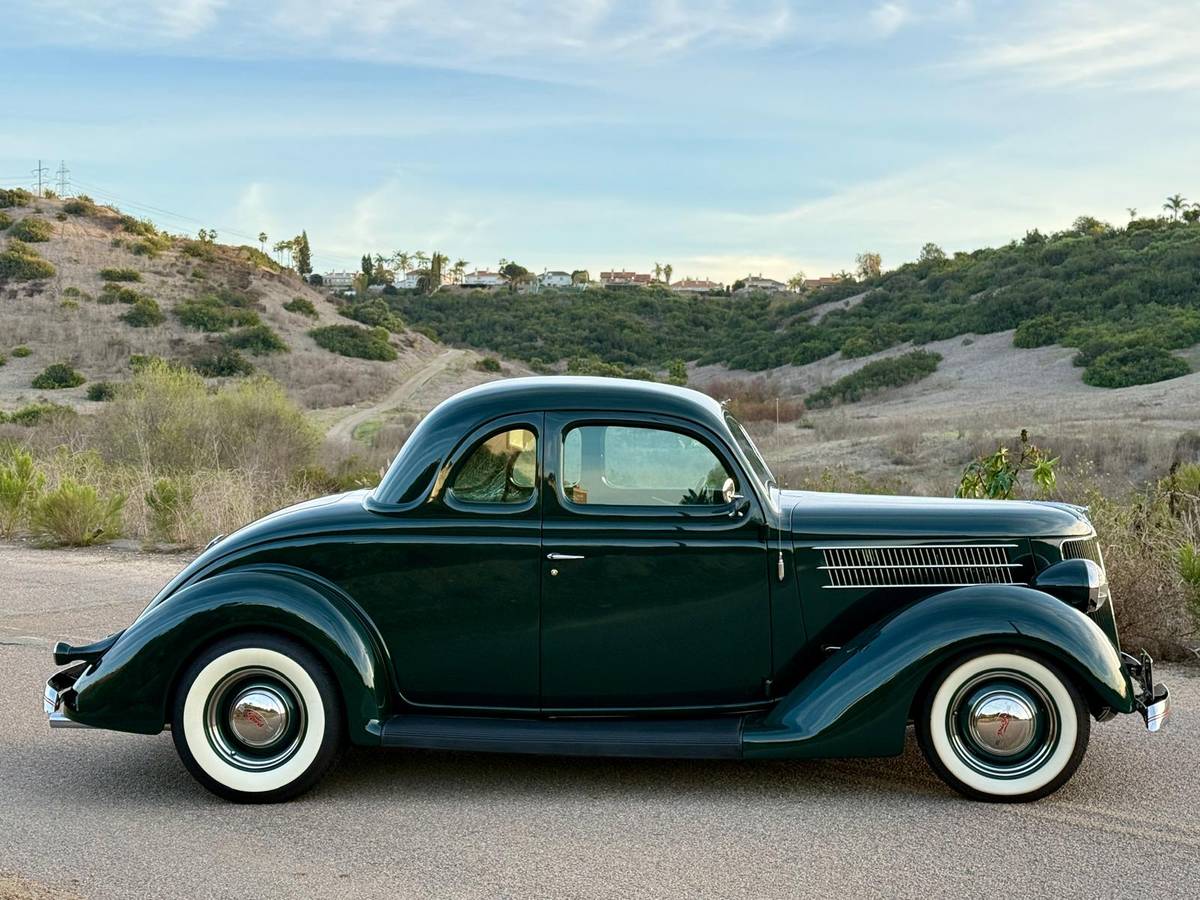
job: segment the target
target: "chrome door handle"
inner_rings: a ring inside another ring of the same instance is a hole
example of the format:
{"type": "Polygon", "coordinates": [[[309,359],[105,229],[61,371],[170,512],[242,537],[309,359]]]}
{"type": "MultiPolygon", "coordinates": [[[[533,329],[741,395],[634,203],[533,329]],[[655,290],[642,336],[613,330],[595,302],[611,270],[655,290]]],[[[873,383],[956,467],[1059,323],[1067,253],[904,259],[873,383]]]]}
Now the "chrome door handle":
{"type": "Polygon", "coordinates": [[[581,560],[586,558],[582,555],[577,555],[557,553],[548,553],[546,558],[553,561],[572,560],[581,560]]]}

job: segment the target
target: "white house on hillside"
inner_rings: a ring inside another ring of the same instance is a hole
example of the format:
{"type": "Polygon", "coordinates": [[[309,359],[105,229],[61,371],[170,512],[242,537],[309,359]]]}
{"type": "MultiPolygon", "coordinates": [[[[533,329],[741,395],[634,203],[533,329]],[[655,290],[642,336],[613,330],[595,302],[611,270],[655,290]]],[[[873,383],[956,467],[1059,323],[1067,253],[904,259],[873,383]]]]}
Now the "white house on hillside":
{"type": "Polygon", "coordinates": [[[702,294],[723,291],[724,284],[705,279],[682,279],[670,285],[670,289],[675,292],[681,293],[702,294]]]}
{"type": "Polygon", "coordinates": [[[322,286],[335,290],[340,290],[352,288],[354,279],[360,272],[353,272],[342,271],[340,272],[327,272],[322,275],[322,286]]]}
{"type": "Polygon", "coordinates": [[[461,283],[463,287],[472,288],[492,288],[506,285],[508,281],[507,277],[497,272],[478,270],[464,274],[461,283]]]}
{"type": "Polygon", "coordinates": [[[769,293],[776,292],[786,292],[788,289],[785,283],[769,278],[764,277],[760,274],[756,276],[749,275],[742,279],[744,285],[735,293],[740,293],[756,291],[761,291],[769,293]]]}
{"type": "Polygon", "coordinates": [[[570,287],[573,283],[570,273],[558,270],[552,271],[545,271],[538,276],[538,282],[540,287],[545,288],[551,288],[570,287]]]}

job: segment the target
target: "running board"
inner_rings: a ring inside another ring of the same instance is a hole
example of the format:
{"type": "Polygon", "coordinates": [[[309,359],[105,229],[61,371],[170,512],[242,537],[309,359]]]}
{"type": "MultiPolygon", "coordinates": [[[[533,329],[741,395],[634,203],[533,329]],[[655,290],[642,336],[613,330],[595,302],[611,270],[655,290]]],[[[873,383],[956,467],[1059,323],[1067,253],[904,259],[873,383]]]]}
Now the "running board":
{"type": "Polygon", "coordinates": [[[389,719],[382,728],[382,746],[466,751],[612,757],[719,758],[741,758],[743,715],[701,719],[672,719],[562,718],[552,719],[398,715],[389,719]]]}

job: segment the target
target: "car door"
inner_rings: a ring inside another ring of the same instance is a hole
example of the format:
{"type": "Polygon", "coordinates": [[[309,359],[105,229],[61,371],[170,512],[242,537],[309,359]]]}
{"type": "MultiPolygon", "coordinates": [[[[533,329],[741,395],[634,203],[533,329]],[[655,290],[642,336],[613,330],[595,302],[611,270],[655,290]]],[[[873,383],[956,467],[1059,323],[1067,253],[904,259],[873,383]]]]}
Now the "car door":
{"type": "Polygon", "coordinates": [[[687,423],[655,415],[546,413],[544,458],[541,662],[541,694],[543,711],[636,710],[738,706],[764,700],[771,666],[767,534],[762,508],[734,457],[717,436],[687,423]],[[728,478],[745,498],[729,502],[722,496],[728,478]]]}

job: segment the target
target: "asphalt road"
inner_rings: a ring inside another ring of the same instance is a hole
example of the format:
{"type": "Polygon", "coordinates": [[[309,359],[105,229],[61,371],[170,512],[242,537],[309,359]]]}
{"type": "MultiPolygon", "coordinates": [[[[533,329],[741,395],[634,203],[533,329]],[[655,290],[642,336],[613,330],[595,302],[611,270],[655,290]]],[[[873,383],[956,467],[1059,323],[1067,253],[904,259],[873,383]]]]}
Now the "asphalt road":
{"type": "Polygon", "coordinates": [[[933,779],[912,739],[898,759],[771,763],[573,760],[394,751],[355,751],[316,791],[286,806],[240,807],[216,800],[192,781],[176,758],[170,738],[47,729],[40,702],[53,639],[92,639],[127,624],[182,560],[113,551],[39,551],[0,545],[0,872],[83,897],[756,897],[1196,897],[1200,890],[1200,676],[1194,668],[1161,667],[1174,695],[1172,730],[1148,736],[1136,716],[1097,726],[1086,759],[1071,784],[1048,800],[1019,807],[962,801],[933,779]]]}

